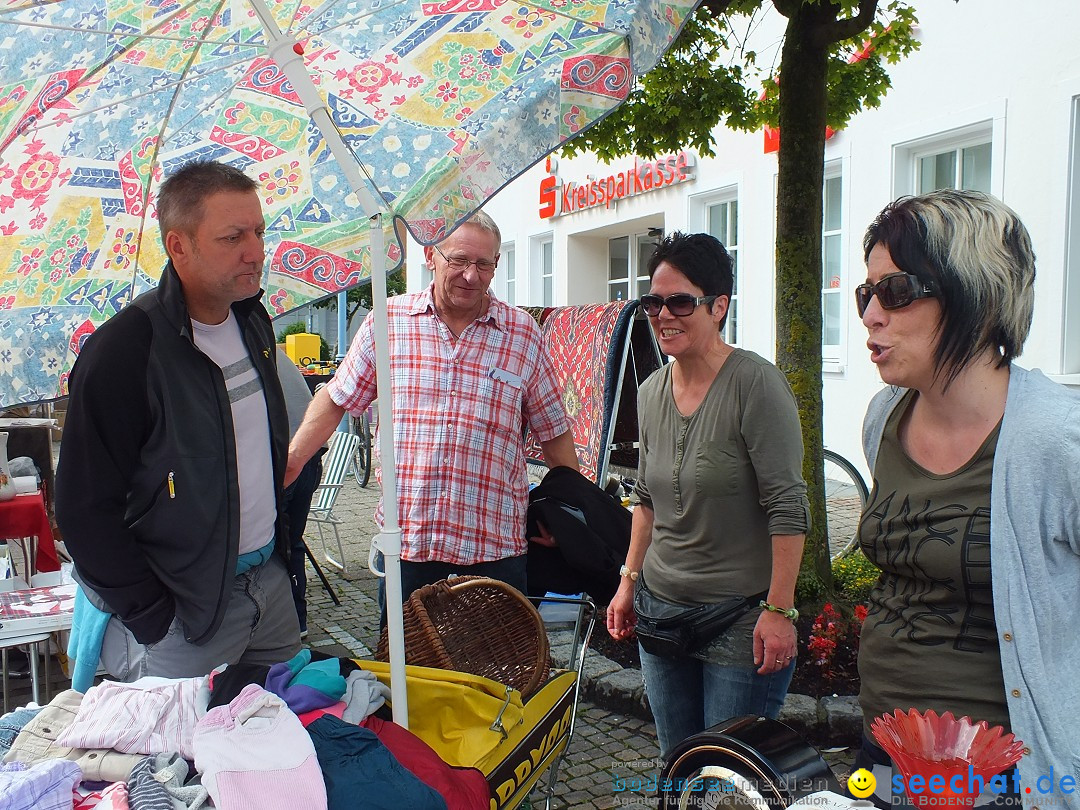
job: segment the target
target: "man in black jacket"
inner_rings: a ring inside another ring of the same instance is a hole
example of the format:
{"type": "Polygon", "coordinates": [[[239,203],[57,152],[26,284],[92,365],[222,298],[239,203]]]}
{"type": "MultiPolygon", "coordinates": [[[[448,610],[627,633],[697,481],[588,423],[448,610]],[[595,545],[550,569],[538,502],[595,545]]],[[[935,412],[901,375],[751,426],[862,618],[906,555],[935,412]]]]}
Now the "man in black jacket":
{"type": "MultiPolygon", "coordinates": [[[[288,540],[281,509],[288,436],[286,408],[276,370],[275,342],[268,313],[260,302],[265,227],[256,183],[238,170],[216,162],[187,164],[163,183],[157,199],[162,240],[170,259],[156,288],[138,297],[87,340],[70,376],[70,399],[57,478],[56,517],[89,602],[112,615],[105,627],[100,659],[113,676],[129,680],[146,675],[185,677],[202,675],[221,663],[272,664],[290,658],[300,650],[299,627],[286,571],[288,540]]],[[[88,650],[87,639],[76,639],[78,650],[88,650]]]]}

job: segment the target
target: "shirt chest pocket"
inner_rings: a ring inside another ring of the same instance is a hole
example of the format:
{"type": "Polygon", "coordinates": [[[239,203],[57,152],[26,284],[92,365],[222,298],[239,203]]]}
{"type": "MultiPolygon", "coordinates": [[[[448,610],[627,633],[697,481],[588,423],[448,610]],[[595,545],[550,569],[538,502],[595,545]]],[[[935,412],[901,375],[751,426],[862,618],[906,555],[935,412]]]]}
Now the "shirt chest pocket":
{"type": "Polygon", "coordinates": [[[522,404],[522,383],[520,378],[507,374],[496,376],[487,375],[480,381],[474,406],[474,415],[478,424],[486,426],[489,430],[503,432],[513,435],[520,435],[523,429],[522,404]]]}
{"type": "Polygon", "coordinates": [[[722,440],[708,440],[700,443],[694,454],[695,474],[695,489],[699,494],[716,497],[736,495],[739,490],[739,483],[743,473],[743,458],[736,443],[722,440]]]}

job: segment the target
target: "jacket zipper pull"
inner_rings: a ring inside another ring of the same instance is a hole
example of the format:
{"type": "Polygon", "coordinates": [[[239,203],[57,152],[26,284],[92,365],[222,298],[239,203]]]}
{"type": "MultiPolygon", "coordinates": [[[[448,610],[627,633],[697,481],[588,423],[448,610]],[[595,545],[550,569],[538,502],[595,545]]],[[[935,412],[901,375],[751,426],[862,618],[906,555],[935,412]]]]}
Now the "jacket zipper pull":
{"type": "Polygon", "coordinates": [[[167,481],[170,499],[175,499],[176,495],[175,495],[174,472],[170,471],[168,475],[167,481]]]}

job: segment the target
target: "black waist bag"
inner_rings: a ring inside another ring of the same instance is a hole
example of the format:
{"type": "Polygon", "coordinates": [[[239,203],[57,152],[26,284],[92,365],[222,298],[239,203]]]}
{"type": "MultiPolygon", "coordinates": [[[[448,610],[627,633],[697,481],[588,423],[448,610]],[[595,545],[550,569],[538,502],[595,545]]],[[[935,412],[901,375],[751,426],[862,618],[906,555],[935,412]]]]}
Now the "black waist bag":
{"type": "Polygon", "coordinates": [[[643,577],[639,577],[635,591],[634,606],[637,619],[635,630],[643,649],[650,654],[667,657],[675,657],[693,654],[712,641],[732,625],[767,594],[750,597],[732,597],[722,602],[710,604],[688,605],[676,604],[660,598],[648,589],[643,577]]]}

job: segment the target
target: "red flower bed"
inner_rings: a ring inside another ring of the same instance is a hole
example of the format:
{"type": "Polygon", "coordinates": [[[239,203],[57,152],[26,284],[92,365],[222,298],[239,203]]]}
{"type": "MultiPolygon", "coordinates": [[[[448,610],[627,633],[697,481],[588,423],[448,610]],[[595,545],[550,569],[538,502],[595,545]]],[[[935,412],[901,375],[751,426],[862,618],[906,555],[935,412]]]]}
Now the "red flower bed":
{"type": "Polygon", "coordinates": [[[865,605],[858,605],[849,613],[839,610],[831,603],[825,603],[816,618],[811,619],[809,615],[801,617],[798,624],[799,638],[799,658],[789,691],[814,697],[833,695],[857,695],[859,690],[857,663],[860,630],[867,613],[865,605]]]}

